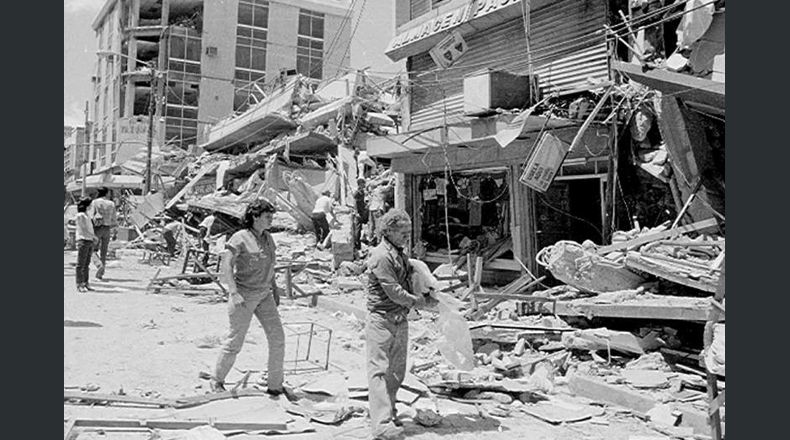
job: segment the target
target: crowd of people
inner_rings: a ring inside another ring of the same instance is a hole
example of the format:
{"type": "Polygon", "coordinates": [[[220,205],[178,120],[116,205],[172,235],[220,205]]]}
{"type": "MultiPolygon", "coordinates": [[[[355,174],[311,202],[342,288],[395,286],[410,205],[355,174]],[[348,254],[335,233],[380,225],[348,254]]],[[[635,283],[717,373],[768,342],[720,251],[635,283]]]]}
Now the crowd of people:
{"type": "Polygon", "coordinates": [[[75,220],[75,238],[77,250],[76,282],[78,291],[82,292],[94,290],[89,284],[89,269],[92,255],[96,251],[99,261],[98,268],[95,275],[96,279],[102,280],[105,273],[107,254],[113,230],[118,224],[116,204],[111,200],[110,192],[108,188],[103,187],[98,190],[96,199],[84,198],[80,199],[77,204],[78,213],[75,220]]]}

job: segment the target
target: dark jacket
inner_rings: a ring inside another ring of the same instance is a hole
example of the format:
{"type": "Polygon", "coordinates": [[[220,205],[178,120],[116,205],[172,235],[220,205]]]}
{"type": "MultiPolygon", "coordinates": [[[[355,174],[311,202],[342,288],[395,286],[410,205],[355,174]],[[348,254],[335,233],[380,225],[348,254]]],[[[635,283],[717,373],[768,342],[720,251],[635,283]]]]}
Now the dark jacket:
{"type": "Polygon", "coordinates": [[[368,310],[372,313],[394,316],[398,315],[405,317],[415,302],[410,283],[411,269],[407,256],[385,238],[371,251],[368,261],[368,282],[367,286],[368,296],[368,310]]]}

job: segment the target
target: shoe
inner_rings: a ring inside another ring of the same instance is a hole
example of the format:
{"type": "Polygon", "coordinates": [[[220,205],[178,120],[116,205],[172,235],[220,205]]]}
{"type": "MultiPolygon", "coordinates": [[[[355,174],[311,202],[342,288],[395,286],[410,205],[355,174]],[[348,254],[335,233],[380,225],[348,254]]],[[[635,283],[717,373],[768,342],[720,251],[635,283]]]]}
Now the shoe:
{"type": "Polygon", "coordinates": [[[86,284],[82,287],[88,291],[95,291],[95,289],[86,284]]]}
{"type": "Polygon", "coordinates": [[[382,426],[374,431],[372,438],[374,440],[399,440],[404,438],[404,430],[402,427],[396,426],[391,422],[387,424],[382,426]]]}
{"type": "Polygon", "coordinates": [[[84,287],[82,285],[78,285],[77,287],[77,291],[80,292],[84,292],[86,291],[84,287]]]}
{"type": "Polygon", "coordinates": [[[215,379],[211,379],[210,382],[210,388],[212,392],[216,393],[225,392],[226,390],[223,381],[219,381],[215,379]]]}
{"type": "Polygon", "coordinates": [[[404,426],[403,425],[403,422],[395,415],[393,415],[392,422],[395,426],[400,427],[404,426]]]}
{"type": "Polygon", "coordinates": [[[273,390],[267,388],[266,393],[274,397],[284,395],[289,401],[293,402],[298,400],[298,397],[290,390],[286,387],[281,388],[283,389],[273,390]]]}

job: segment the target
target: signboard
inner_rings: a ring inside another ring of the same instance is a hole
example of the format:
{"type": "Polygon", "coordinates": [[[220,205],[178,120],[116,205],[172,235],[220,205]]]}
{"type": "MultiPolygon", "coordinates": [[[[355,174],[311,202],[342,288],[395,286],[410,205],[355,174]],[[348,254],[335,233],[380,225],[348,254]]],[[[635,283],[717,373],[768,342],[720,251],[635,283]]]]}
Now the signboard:
{"type": "Polygon", "coordinates": [[[406,31],[396,36],[390,43],[385,52],[389,52],[409,44],[429,37],[444,31],[458,26],[473,19],[481,17],[514,4],[518,3],[523,0],[478,0],[426,21],[421,25],[406,31]]]}
{"type": "Polygon", "coordinates": [[[440,68],[445,69],[457,61],[466,51],[468,47],[462,36],[458,31],[454,31],[435,46],[429,52],[433,60],[440,68]]]}
{"type": "Polygon", "coordinates": [[[545,192],[553,181],[558,171],[569,151],[570,146],[555,136],[549,133],[545,133],[533,152],[519,180],[527,186],[540,192],[545,192]]]}
{"type": "MultiPolygon", "coordinates": [[[[124,163],[141,151],[145,149],[147,145],[148,139],[149,121],[147,116],[121,118],[118,122],[118,135],[117,140],[118,144],[118,148],[116,153],[115,164],[120,165],[124,163]]],[[[154,142],[157,138],[155,125],[154,130],[154,142]]]]}

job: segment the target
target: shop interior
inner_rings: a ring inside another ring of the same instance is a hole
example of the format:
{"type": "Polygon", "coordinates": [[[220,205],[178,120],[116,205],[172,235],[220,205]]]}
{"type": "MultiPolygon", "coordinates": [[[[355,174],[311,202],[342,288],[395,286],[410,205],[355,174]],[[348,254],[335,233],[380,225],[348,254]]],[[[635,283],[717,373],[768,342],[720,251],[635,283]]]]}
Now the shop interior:
{"type": "MultiPolygon", "coordinates": [[[[417,201],[420,217],[416,235],[420,237],[417,244],[425,254],[447,255],[449,229],[449,244],[453,254],[480,253],[484,250],[510,237],[510,201],[508,183],[508,172],[506,168],[490,168],[480,170],[451,172],[446,177],[444,172],[416,176],[417,201]]],[[[513,258],[511,250],[499,255],[499,258],[513,258]]]]}
{"type": "Polygon", "coordinates": [[[606,190],[605,175],[597,176],[590,176],[557,177],[545,193],[535,193],[536,231],[538,250],[562,240],[571,240],[581,244],[587,239],[599,245],[603,244],[604,195],[606,190]]]}

